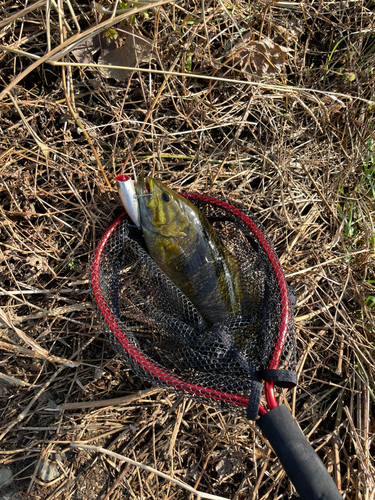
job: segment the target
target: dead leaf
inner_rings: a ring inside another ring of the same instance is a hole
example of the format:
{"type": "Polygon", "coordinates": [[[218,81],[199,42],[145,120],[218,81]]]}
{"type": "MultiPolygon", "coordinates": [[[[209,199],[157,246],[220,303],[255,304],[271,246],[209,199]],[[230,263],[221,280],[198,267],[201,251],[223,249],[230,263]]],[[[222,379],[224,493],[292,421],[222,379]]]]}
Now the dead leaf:
{"type": "Polygon", "coordinates": [[[267,37],[263,37],[262,41],[251,40],[252,34],[248,33],[242,36],[242,40],[232,48],[230,52],[224,57],[227,61],[231,54],[234,64],[240,64],[242,71],[260,76],[272,76],[277,75],[283,72],[286,57],[292,50],[277,44],[267,37]]]}
{"type": "Polygon", "coordinates": [[[50,267],[48,266],[48,262],[46,258],[42,256],[33,255],[29,256],[28,256],[26,260],[26,264],[28,265],[32,268],[31,271],[32,274],[35,274],[36,271],[39,274],[50,271],[50,267]]]}
{"type": "MultiPolygon", "coordinates": [[[[102,32],[100,36],[97,35],[92,38],[85,40],[74,48],[71,52],[79,63],[94,63],[93,55],[101,49],[101,54],[97,63],[104,65],[132,67],[136,67],[142,64],[149,64],[153,58],[152,54],[154,47],[153,42],[137,33],[132,26],[125,24],[118,30],[113,29],[102,32]]],[[[132,71],[113,68],[101,68],[100,71],[103,77],[108,78],[113,78],[119,81],[125,81],[130,75],[132,71]]]]}
{"type": "MultiPolygon", "coordinates": [[[[100,64],[107,65],[131,67],[137,67],[141,64],[149,64],[153,58],[152,51],[154,47],[152,41],[145,38],[137,34],[132,28],[128,27],[128,33],[125,42],[120,46],[111,50],[110,48],[102,49],[101,55],[98,62],[100,64]]],[[[113,78],[119,81],[125,81],[133,71],[114,68],[101,68],[102,75],[107,78],[113,78]]]]}
{"type": "MultiPolygon", "coordinates": [[[[108,37],[108,33],[112,32],[116,33],[114,39],[118,39],[118,33],[113,27],[108,29],[103,31],[103,32],[92,37],[84,40],[73,48],[71,51],[71,53],[79,63],[85,64],[86,63],[95,63],[93,55],[102,49],[103,50],[112,50],[117,48],[117,44],[108,37]]],[[[124,26],[127,26],[126,22],[124,26]]]]}
{"type": "Polygon", "coordinates": [[[85,40],[82,42],[73,49],[71,50],[71,54],[74,56],[78,63],[92,63],[94,62],[93,58],[93,54],[99,50],[100,46],[99,38],[100,37],[96,36],[85,40]]]}
{"type": "Polygon", "coordinates": [[[216,466],[216,470],[218,474],[218,481],[220,482],[226,477],[227,477],[232,470],[233,466],[232,461],[227,458],[223,458],[225,459],[220,460],[216,466]]]}

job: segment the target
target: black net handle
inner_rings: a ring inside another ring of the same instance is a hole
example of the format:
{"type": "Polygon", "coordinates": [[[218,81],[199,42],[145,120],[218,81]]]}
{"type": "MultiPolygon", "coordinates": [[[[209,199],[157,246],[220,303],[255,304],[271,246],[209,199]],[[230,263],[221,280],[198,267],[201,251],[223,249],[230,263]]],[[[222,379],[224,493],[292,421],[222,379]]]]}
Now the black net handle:
{"type": "Polygon", "coordinates": [[[344,500],[329,473],[317,454],[308,442],[285,405],[280,405],[263,416],[256,422],[271,444],[285,471],[292,482],[296,490],[303,500],[344,500]]]}

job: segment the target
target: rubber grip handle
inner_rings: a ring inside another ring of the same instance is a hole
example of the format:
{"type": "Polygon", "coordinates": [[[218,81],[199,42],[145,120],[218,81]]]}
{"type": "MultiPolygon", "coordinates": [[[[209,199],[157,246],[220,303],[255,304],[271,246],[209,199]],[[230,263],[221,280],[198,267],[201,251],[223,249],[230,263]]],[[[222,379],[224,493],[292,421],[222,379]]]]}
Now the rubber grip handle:
{"type": "Polygon", "coordinates": [[[279,459],[284,469],[298,493],[303,500],[344,500],[323,463],[308,442],[285,405],[281,405],[262,416],[257,422],[264,435],[266,436],[279,459]]]}

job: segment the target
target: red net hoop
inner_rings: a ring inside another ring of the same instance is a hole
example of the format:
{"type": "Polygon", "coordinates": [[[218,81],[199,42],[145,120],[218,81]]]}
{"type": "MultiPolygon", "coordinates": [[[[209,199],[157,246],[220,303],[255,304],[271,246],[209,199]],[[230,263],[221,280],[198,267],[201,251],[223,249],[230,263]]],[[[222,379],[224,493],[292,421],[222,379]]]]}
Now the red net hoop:
{"type": "Polygon", "coordinates": [[[256,418],[262,387],[262,379],[266,384],[267,403],[270,408],[277,406],[273,391],[274,383],[286,388],[295,385],[295,349],[293,311],[293,302],[280,264],[272,245],[256,217],[242,208],[222,200],[198,194],[179,193],[194,203],[214,221],[213,225],[225,245],[232,246],[231,250],[238,256],[250,286],[255,289],[254,309],[246,326],[242,317],[236,323],[231,320],[231,327],[224,325],[229,340],[234,330],[237,336],[243,331],[245,340],[240,344],[246,346],[237,353],[230,342],[219,342],[212,333],[198,332],[196,325],[196,313],[189,302],[182,295],[153,265],[142,246],[142,238],[132,226],[125,212],[106,231],[94,252],[91,269],[92,292],[103,328],[117,350],[142,378],[198,398],[204,401],[231,407],[247,408],[248,418],[256,418]],[[169,313],[171,309],[170,294],[176,295],[180,310],[172,317],[169,313]],[[251,367],[247,374],[241,360],[249,358],[249,352],[257,354],[251,354],[251,367]],[[186,355],[186,366],[173,359],[174,349],[178,351],[176,358],[186,355]],[[174,333],[174,329],[180,333],[185,324],[188,334],[174,333]],[[196,353],[196,367],[191,365],[196,353]],[[153,316],[160,318],[156,326],[153,316]],[[229,374],[232,380],[225,382],[229,374]],[[156,332],[162,332],[159,339],[156,332]],[[211,343],[205,339],[213,338],[211,343]]]}

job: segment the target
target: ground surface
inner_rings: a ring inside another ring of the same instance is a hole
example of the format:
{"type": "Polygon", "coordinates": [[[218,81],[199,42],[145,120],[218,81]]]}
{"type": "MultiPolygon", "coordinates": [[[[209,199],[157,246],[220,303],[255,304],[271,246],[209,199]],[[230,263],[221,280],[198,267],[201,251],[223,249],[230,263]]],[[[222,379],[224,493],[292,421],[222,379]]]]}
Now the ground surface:
{"type": "Polygon", "coordinates": [[[4,478],[13,475],[0,494],[35,499],[182,499],[190,495],[181,486],[97,450],[72,448],[70,443],[78,441],[126,456],[203,491],[226,498],[283,499],[293,494],[293,487],[257,427],[244,419],[148,385],[132,374],[107,341],[93,311],[88,271],[91,255],[106,227],[122,211],[115,188],[115,175],[124,171],[154,175],[176,189],[227,197],[244,204],[258,215],[270,235],[288,280],[297,297],[296,317],[299,388],[280,393],[347,499],[367,499],[374,495],[374,469],[370,459],[374,434],[374,245],[375,162],[374,151],[374,3],[365,1],[280,3],[232,1],[158,3],[118,14],[113,21],[102,9],[113,10],[114,4],[95,5],[88,2],[40,2],[1,2],[0,207],[0,465],[4,478]],[[87,67],[97,63],[135,67],[138,63],[148,71],[125,72],[87,67]],[[104,32],[96,26],[104,22],[117,29],[104,32]]]}

